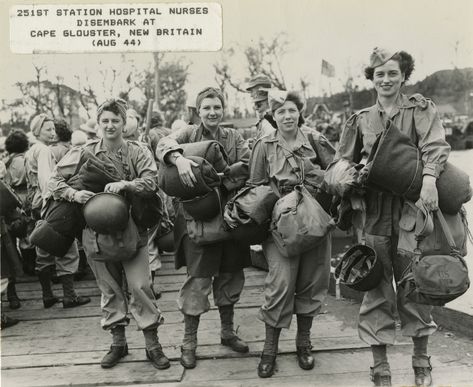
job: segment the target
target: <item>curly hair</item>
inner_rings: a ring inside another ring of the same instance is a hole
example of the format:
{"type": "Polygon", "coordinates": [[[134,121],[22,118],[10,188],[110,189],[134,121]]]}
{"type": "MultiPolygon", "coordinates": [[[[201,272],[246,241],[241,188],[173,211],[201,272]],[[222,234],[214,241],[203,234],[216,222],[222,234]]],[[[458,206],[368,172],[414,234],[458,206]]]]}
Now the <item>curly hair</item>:
{"type": "Polygon", "coordinates": [[[59,141],[68,142],[71,140],[72,131],[70,130],[69,126],[65,120],[61,119],[57,119],[55,120],[54,121],[55,131],[59,141]]]}
{"type": "Polygon", "coordinates": [[[8,153],[22,153],[28,150],[29,146],[29,142],[26,133],[22,130],[13,130],[8,136],[5,141],[5,148],[8,153]]]}
{"type": "MultiPolygon", "coordinates": [[[[300,114],[298,121],[298,127],[302,126],[305,122],[305,120],[303,116],[303,112],[305,107],[305,103],[303,98],[302,98],[300,94],[295,91],[288,91],[284,102],[288,101],[293,102],[296,106],[300,114]]],[[[272,120],[268,120],[272,125],[274,127],[277,129],[277,127],[276,123],[274,119],[274,113],[276,109],[282,105],[280,105],[274,109],[271,114],[272,118],[272,120]]]]}
{"type": "MultiPolygon", "coordinates": [[[[405,77],[405,82],[409,79],[415,67],[415,62],[412,56],[408,53],[404,51],[400,51],[395,54],[391,59],[397,61],[399,65],[401,72],[405,77]]],[[[367,66],[364,70],[365,77],[369,80],[373,81],[374,72],[375,68],[367,66]]]]}

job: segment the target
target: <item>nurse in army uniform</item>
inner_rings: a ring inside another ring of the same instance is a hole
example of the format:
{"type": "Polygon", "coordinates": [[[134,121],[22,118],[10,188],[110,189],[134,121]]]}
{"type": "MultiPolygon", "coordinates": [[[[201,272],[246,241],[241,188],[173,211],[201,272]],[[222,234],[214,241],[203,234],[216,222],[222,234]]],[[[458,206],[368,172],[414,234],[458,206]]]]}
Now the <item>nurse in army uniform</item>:
{"type": "MultiPolygon", "coordinates": [[[[416,386],[431,385],[432,381],[430,357],[427,352],[428,337],[436,331],[436,324],[432,319],[430,306],[413,303],[404,296],[400,290],[393,287],[393,276],[398,277],[400,273],[397,269],[397,247],[399,232],[399,220],[404,213],[403,198],[386,193],[367,189],[364,195],[366,207],[365,212],[366,218],[364,226],[366,244],[374,249],[384,265],[384,277],[379,286],[365,293],[359,315],[359,334],[361,339],[371,345],[374,360],[371,375],[375,385],[391,385],[391,373],[385,346],[395,343],[396,308],[401,322],[402,335],[412,338],[414,346],[412,361],[416,386]]],[[[411,55],[403,51],[391,52],[376,47],[370,57],[370,66],[365,69],[365,77],[372,81],[377,94],[376,104],[353,115],[347,122],[341,137],[339,149],[335,158],[361,163],[367,159],[377,135],[389,119],[405,134],[409,136],[419,149],[424,166],[423,171],[423,182],[420,198],[429,210],[436,210],[438,206],[438,197],[436,181],[443,169],[449,155],[450,147],[445,140],[445,133],[434,103],[419,94],[415,94],[409,97],[401,93],[401,88],[409,78],[414,68],[414,61],[411,55]]],[[[404,162],[401,160],[392,160],[392,162],[404,162]]]]}
{"type": "MultiPolygon", "coordinates": [[[[181,363],[186,369],[194,368],[196,364],[197,332],[201,315],[210,309],[208,297],[213,290],[214,301],[219,310],[221,325],[221,344],[229,347],[236,352],[248,352],[248,345],[236,335],[233,324],[234,306],[239,300],[245,281],[243,268],[250,265],[249,248],[231,240],[199,246],[190,239],[187,230],[182,204],[176,206],[176,217],[174,229],[176,244],[176,268],[187,266],[187,278],[180,290],[178,301],[179,308],[184,315],[185,329],[181,353],[181,363]]],[[[189,126],[176,131],[161,139],[158,144],[156,153],[161,163],[176,165],[181,180],[186,186],[193,187],[196,180],[191,168],[195,163],[182,155],[183,151],[181,144],[212,140],[218,141],[224,148],[228,156],[230,171],[246,170],[250,154],[250,151],[242,137],[236,130],[221,127],[225,102],[222,93],[216,89],[209,87],[198,93],[196,100],[196,107],[202,122],[197,126],[189,126]]],[[[223,203],[233,194],[221,186],[223,203]]]]}

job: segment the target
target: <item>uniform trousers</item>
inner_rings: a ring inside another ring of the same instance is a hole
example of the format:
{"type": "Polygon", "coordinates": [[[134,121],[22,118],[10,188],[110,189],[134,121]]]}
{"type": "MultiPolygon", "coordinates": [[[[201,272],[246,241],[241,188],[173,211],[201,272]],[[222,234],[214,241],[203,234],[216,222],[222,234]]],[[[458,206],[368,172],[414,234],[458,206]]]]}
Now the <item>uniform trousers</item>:
{"type": "Polygon", "coordinates": [[[158,326],[162,321],[161,313],[157,306],[156,300],[151,288],[151,276],[149,266],[148,247],[146,244],[140,247],[136,256],[132,259],[128,261],[118,262],[111,262],[97,261],[92,258],[87,257],[90,266],[96,278],[98,286],[101,292],[101,307],[103,315],[101,322],[103,329],[109,329],[119,325],[128,325],[129,321],[127,314],[130,311],[137,324],[138,328],[141,330],[158,326]],[[131,294],[129,304],[122,285],[122,271],[125,274],[128,285],[128,290],[131,294]]]}
{"type": "Polygon", "coordinates": [[[263,243],[263,250],[268,262],[269,271],[265,281],[265,288],[264,292],[265,300],[259,312],[259,318],[268,325],[277,328],[290,328],[293,313],[313,317],[319,313],[328,291],[330,277],[331,235],[330,233],[320,244],[308,251],[296,256],[287,257],[281,254],[271,236],[263,243]]]}
{"type": "Polygon", "coordinates": [[[158,225],[157,225],[152,228],[148,230],[148,249],[150,268],[151,271],[155,271],[159,270],[162,266],[159,253],[159,249],[156,242],[155,243],[155,239],[158,229],[158,225]]]}
{"type": "Polygon", "coordinates": [[[54,256],[50,254],[44,250],[36,246],[36,270],[40,271],[51,265],[55,265],[57,277],[58,276],[73,274],[78,271],[79,263],[79,253],[77,243],[74,239],[74,241],[65,255],[61,257],[54,256]]]}
{"type": "Polygon", "coordinates": [[[437,327],[431,316],[432,307],[428,305],[423,305],[412,302],[406,297],[402,288],[394,289],[393,278],[398,281],[402,275],[401,262],[397,254],[398,235],[380,236],[365,234],[366,245],[374,249],[384,268],[382,281],[376,288],[365,293],[360,309],[358,330],[360,338],[369,345],[393,344],[395,340],[395,333],[396,311],[400,319],[402,335],[410,337],[420,337],[433,334],[437,327]]]}
{"type": "Polygon", "coordinates": [[[194,316],[198,316],[210,310],[209,295],[213,289],[213,294],[214,302],[217,307],[222,306],[233,305],[238,302],[244,286],[245,278],[243,270],[230,273],[218,273],[218,275],[213,277],[195,277],[188,275],[180,290],[178,298],[178,305],[180,310],[185,314],[194,316]]]}

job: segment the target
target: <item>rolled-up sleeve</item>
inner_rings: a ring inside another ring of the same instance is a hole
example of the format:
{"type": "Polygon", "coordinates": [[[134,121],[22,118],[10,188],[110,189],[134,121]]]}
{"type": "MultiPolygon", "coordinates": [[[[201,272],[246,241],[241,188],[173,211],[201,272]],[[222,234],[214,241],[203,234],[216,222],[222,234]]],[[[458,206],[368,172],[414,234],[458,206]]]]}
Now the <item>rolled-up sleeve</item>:
{"type": "Polygon", "coordinates": [[[250,174],[248,182],[247,180],[247,185],[252,186],[266,185],[269,184],[269,173],[268,169],[266,152],[264,142],[260,140],[256,142],[256,143],[252,151],[251,156],[249,162],[249,166],[250,174]]]}
{"type": "Polygon", "coordinates": [[[145,194],[155,192],[157,188],[156,178],[157,174],[157,169],[156,164],[150,150],[144,147],[138,146],[133,148],[132,161],[138,177],[134,179],[130,182],[132,191],[139,194],[141,193],[145,194]]]}
{"type": "Polygon", "coordinates": [[[83,151],[81,147],[72,147],[69,151],[58,163],[48,181],[48,189],[50,196],[52,196],[54,200],[64,200],[72,202],[74,194],[77,190],[69,186],[66,182],[76,173],[83,151]]]}
{"type": "Polygon", "coordinates": [[[361,160],[361,151],[363,147],[362,137],[361,132],[359,128],[358,122],[358,116],[354,114],[347,121],[344,126],[340,140],[339,147],[336,153],[334,160],[344,159],[350,161],[357,163],[361,160]]]}
{"type": "Polygon", "coordinates": [[[163,138],[158,142],[156,150],[156,156],[161,163],[165,163],[166,156],[170,153],[176,151],[183,153],[183,149],[180,144],[188,143],[193,130],[194,130],[192,126],[188,126],[190,127],[183,128],[176,131],[163,138]]]}
{"type": "Polygon", "coordinates": [[[424,164],[423,175],[430,175],[438,178],[444,167],[450,152],[450,146],[445,139],[445,131],[439,117],[438,112],[433,102],[429,101],[424,109],[417,107],[414,111],[414,119],[415,127],[418,138],[418,146],[421,152],[422,159],[424,164]]]}

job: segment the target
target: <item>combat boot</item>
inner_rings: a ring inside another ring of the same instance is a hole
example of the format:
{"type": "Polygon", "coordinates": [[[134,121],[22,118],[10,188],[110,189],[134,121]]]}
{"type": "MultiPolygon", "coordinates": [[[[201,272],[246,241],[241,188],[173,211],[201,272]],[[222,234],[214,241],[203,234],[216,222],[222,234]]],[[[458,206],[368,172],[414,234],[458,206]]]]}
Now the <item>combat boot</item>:
{"type": "Polygon", "coordinates": [[[432,371],[432,367],[430,361],[430,357],[422,355],[414,355],[412,358],[412,362],[414,373],[415,379],[415,383],[416,387],[424,387],[432,386],[433,382],[431,371],[432,371]]]}
{"type": "Polygon", "coordinates": [[[309,316],[297,315],[297,324],[296,347],[296,351],[297,355],[298,363],[301,368],[305,370],[310,370],[314,368],[315,361],[312,355],[312,347],[310,339],[310,332],[312,325],[313,321],[313,317],[309,316]]]}
{"type": "Polygon", "coordinates": [[[180,361],[183,367],[187,369],[191,369],[196,367],[196,359],[197,337],[197,333],[200,320],[200,316],[195,316],[184,314],[185,331],[184,332],[183,344],[181,348],[181,357],[180,361]]]}
{"type": "Polygon", "coordinates": [[[15,288],[16,279],[14,278],[9,278],[9,281],[7,287],[7,298],[9,302],[9,306],[11,310],[19,309],[21,306],[20,300],[16,292],[16,286],[15,288]]]}
{"type": "Polygon", "coordinates": [[[276,363],[276,358],[278,350],[278,345],[281,328],[276,328],[269,325],[265,323],[265,341],[263,350],[259,365],[258,366],[258,376],[262,378],[266,378],[270,377],[274,374],[276,363]]]}
{"type": "Polygon", "coordinates": [[[221,322],[221,344],[225,346],[229,347],[236,352],[243,353],[247,353],[249,349],[248,345],[241,339],[237,336],[234,330],[234,305],[227,305],[225,306],[219,306],[219,311],[221,322]]]}

